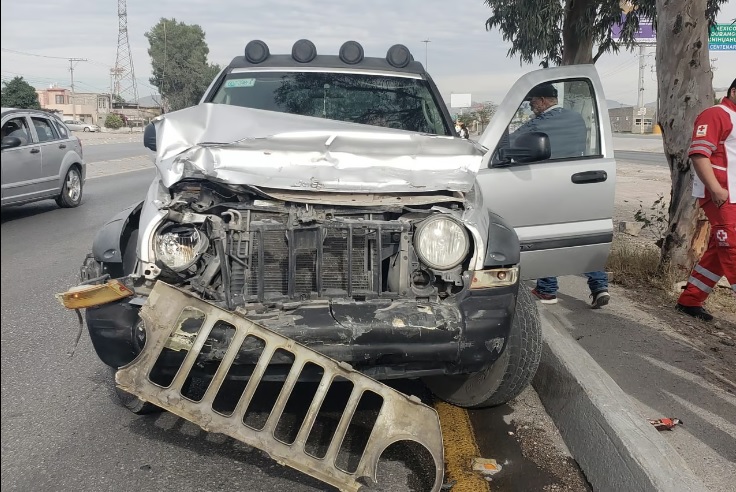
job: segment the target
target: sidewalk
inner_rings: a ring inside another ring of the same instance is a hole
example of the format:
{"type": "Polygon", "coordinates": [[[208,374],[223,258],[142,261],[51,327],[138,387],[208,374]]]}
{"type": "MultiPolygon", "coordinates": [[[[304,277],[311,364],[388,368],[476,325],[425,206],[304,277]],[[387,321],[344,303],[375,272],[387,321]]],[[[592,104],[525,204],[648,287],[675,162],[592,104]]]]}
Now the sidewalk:
{"type": "Polygon", "coordinates": [[[633,400],[642,419],[677,417],[684,424],[661,434],[677,451],[708,488],[715,492],[732,491],[736,476],[736,383],[734,376],[736,356],[732,345],[736,338],[736,323],[723,322],[716,328],[671,313],[671,307],[645,304],[626,298],[626,289],[611,286],[612,302],[602,310],[590,310],[586,281],[579,277],[562,277],[560,281],[560,304],[552,306],[539,306],[541,310],[550,310],[568,320],[570,333],[578,342],[633,400]]]}

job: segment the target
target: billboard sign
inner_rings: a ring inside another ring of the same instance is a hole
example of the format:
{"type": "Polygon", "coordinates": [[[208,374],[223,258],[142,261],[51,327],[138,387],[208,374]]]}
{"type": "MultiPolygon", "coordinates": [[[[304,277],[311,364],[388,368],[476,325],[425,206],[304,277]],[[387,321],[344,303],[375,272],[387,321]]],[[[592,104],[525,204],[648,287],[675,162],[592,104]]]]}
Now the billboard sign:
{"type": "MultiPolygon", "coordinates": [[[[651,20],[644,18],[639,18],[639,27],[634,36],[634,41],[638,43],[652,43],[656,42],[656,33],[651,20]]],[[[621,22],[612,26],[612,37],[615,39],[620,39],[622,30],[623,23],[625,22],[626,14],[621,14],[621,22]]]]}
{"type": "Polygon", "coordinates": [[[709,38],[709,49],[712,51],[736,51],[736,24],[729,24],[727,25],[720,25],[714,26],[711,30],[709,38]]]}
{"type": "Polygon", "coordinates": [[[468,108],[472,106],[471,98],[471,94],[467,93],[461,94],[451,93],[450,106],[453,108],[468,108]]]}

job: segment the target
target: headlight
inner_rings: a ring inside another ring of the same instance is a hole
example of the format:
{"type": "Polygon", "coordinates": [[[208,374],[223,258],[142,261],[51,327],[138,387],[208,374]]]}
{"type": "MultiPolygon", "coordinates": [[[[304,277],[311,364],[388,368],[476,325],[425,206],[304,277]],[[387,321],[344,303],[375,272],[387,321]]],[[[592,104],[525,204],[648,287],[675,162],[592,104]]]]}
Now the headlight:
{"type": "Polygon", "coordinates": [[[467,231],[464,227],[454,220],[444,216],[435,216],[426,220],[419,225],[414,238],[416,252],[423,263],[432,268],[440,270],[448,270],[458,265],[466,258],[469,248],[469,239],[467,231]]]}
{"type": "Polygon", "coordinates": [[[208,247],[208,239],[194,227],[189,225],[175,224],[169,224],[160,230],[155,239],[155,246],[156,258],[173,271],[182,271],[188,268],[195,263],[200,256],[208,247]]]}

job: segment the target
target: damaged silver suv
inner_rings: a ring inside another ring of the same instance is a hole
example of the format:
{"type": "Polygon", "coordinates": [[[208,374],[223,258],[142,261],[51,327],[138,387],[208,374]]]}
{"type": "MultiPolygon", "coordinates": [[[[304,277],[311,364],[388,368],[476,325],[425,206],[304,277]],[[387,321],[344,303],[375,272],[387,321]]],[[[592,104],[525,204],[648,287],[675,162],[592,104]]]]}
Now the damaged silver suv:
{"type": "MultiPolygon", "coordinates": [[[[529,73],[515,83],[478,142],[457,138],[449,112],[430,76],[403,45],[394,45],[383,58],[366,58],[359,43],[348,41],[336,56],[318,55],[312,42],[300,40],[289,55],[271,55],[265,43],[255,40],[211,82],[199,105],[161,116],[145,130],[144,144],[156,153],[157,174],[144,201],[121,212],[98,233],[82,269],[83,285],[61,295],[67,308],[86,308],[86,323],[96,352],[104,363],[116,369],[132,362],[144,348],[149,328],[139,313],[157,283],[163,283],[247,319],[377,379],[421,378],[438,397],[465,408],[499,405],[517,396],[534,376],[541,354],[541,326],[536,306],[521,280],[599,270],[605,265],[611,243],[615,165],[605,99],[597,73],[592,66],[552,68],[529,73]],[[585,128],[572,136],[580,142],[569,149],[552,135],[535,132],[514,133],[534,116],[527,97],[536,86],[555,87],[556,105],[576,113],[585,128]]],[[[245,339],[237,349],[228,350],[234,338],[227,325],[213,324],[206,337],[196,337],[202,322],[193,314],[179,323],[158,358],[151,380],[165,389],[172,381],[189,351],[199,352],[189,367],[195,377],[246,380],[253,375],[263,349],[245,339]],[[217,369],[225,356],[231,366],[226,375],[217,369]]],[[[290,360],[274,358],[262,377],[283,381],[289,374],[290,360]]],[[[125,402],[135,412],[150,409],[144,401],[132,397],[125,402]]],[[[316,378],[304,369],[298,380],[316,378]]]]}

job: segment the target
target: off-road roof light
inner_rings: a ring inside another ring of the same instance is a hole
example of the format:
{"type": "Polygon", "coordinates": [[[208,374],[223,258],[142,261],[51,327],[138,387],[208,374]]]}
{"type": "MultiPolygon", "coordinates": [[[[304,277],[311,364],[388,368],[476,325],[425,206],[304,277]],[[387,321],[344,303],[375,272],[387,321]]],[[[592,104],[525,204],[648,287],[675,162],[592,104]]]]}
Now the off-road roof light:
{"type": "Polygon", "coordinates": [[[411,54],[409,50],[406,46],[400,44],[396,44],[391,47],[387,52],[386,59],[391,66],[398,68],[403,68],[407,66],[413,60],[413,56],[411,54]]]}
{"type": "Polygon", "coordinates": [[[244,55],[247,61],[254,64],[262,63],[264,61],[268,58],[270,54],[269,49],[267,45],[264,41],[258,40],[252,40],[246,45],[244,55]]]}
{"type": "Polygon", "coordinates": [[[317,52],[316,47],[313,42],[307,39],[300,39],[294,43],[292,50],[292,58],[296,61],[302,63],[306,63],[310,62],[317,56],[317,52]]]}
{"type": "Polygon", "coordinates": [[[354,41],[346,41],[341,47],[339,53],[340,60],[347,64],[355,64],[359,63],[363,60],[364,56],[364,50],[362,46],[358,42],[354,41]]]}

